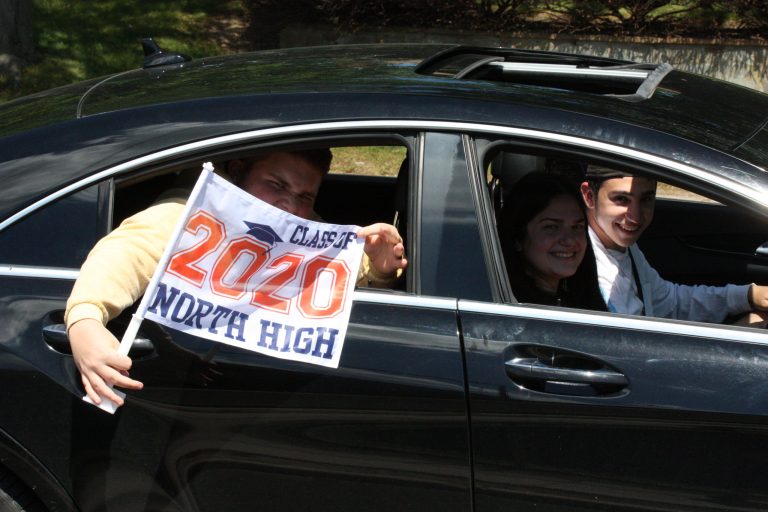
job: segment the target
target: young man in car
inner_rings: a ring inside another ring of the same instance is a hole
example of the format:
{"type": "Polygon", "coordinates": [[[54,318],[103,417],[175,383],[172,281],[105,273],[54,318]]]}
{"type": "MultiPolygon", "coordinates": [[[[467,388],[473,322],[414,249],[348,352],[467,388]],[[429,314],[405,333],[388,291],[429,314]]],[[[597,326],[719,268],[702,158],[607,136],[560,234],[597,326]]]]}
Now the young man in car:
{"type": "Polygon", "coordinates": [[[655,204],[656,180],[600,166],[588,166],[585,180],[581,185],[581,193],[587,209],[588,232],[593,246],[597,264],[599,286],[609,311],[625,314],[640,315],[720,323],[729,315],[738,315],[756,310],[761,311],[746,316],[738,323],[746,325],[764,326],[766,318],[764,311],[768,309],[768,287],[755,285],[728,285],[720,287],[700,285],[692,286],[676,284],[662,279],[648,262],[636,243],[653,218],[655,204]]]}
{"type": "MultiPolygon", "coordinates": [[[[96,244],[83,265],[68,301],[65,317],[74,359],[79,370],[86,393],[97,405],[104,396],[121,406],[123,402],[110,386],[116,386],[128,389],[142,389],[142,383],[128,377],[132,359],[117,353],[118,340],[105,328],[106,323],[135,302],[144,292],[176,224],[183,213],[186,197],[181,196],[162,201],[127,219],[116,229],[96,244]]],[[[228,163],[227,172],[233,183],[271,205],[306,219],[314,219],[314,204],[320,185],[330,166],[331,154],[328,149],[273,153],[253,160],[233,160],[228,163]]],[[[402,239],[393,225],[378,223],[360,229],[357,236],[365,238],[364,257],[357,283],[379,287],[391,286],[399,272],[407,266],[402,239]]]]}

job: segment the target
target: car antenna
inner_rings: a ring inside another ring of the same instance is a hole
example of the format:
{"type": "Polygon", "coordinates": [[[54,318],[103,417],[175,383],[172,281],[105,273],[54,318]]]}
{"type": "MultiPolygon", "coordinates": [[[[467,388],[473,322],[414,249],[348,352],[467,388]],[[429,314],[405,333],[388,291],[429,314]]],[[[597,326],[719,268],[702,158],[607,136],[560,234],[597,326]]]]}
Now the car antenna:
{"type": "Polygon", "coordinates": [[[179,53],[170,53],[166,52],[151,38],[143,38],[141,42],[144,54],[143,68],[150,68],[176,64],[181,64],[190,61],[192,57],[179,53]]]}

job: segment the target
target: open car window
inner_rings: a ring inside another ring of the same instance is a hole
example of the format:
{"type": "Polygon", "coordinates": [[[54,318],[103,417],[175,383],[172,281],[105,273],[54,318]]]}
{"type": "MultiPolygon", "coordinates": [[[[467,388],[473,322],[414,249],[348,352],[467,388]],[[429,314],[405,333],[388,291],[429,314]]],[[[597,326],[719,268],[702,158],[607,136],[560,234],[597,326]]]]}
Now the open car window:
{"type": "Polygon", "coordinates": [[[252,148],[244,148],[208,155],[199,155],[189,159],[150,169],[141,169],[116,178],[114,198],[113,228],[128,217],[160,201],[171,199],[185,199],[191,191],[205,161],[211,161],[219,174],[227,176],[228,160],[277,151],[330,147],[333,156],[329,173],[324,178],[317,196],[314,209],[318,219],[330,223],[364,226],[379,222],[394,224],[401,230],[406,230],[408,183],[408,140],[401,135],[349,136],[342,139],[302,141],[296,142],[282,141],[278,144],[262,145],[252,148]]]}
{"type": "Polygon", "coordinates": [[[659,199],[691,202],[700,203],[721,204],[719,201],[685,188],[660,181],[658,183],[656,198],[659,199]]]}
{"type": "MultiPolygon", "coordinates": [[[[646,224],[637,244],[650,265],[663,280],[682,285],[724,286],[730,284],[768,283],[768,257],[761,254],[761,247],[768,239],[768,221],[743,205],[717,197],[671,174],[668,181],[662,175],[664,169],[647,169],[645,176],[658,181],[652,222],[646,224]]],[[[549,153],[540,150],[527,152],[517,147],[502,147],[484,153],[483,170],[496,221],[500,245],[505,246],[504,239],[507,235],[498,224],[504,208],[512,208],[512,192],[520,179],[531,173],[537,173],[560,176],[578,188],[588,166],[596,162],[605,165],[603,161],[581,157],[564,155],[562,151],[549,153]]],[[[507,265],[508,273],[516,272],[535,273],[536,268],[511,268],[507,265]]],[[[741,315],[734,312],[724,319],[725,324],[735,320],[741,315]]],[[[644,172],[635,168],[631,171],[638,176],[644,172]]],[[[676,317],[683,320],[698,320],[698,318],[676,317]]],[[[512,296],[519,301],[510,282],[512,296]]]]}

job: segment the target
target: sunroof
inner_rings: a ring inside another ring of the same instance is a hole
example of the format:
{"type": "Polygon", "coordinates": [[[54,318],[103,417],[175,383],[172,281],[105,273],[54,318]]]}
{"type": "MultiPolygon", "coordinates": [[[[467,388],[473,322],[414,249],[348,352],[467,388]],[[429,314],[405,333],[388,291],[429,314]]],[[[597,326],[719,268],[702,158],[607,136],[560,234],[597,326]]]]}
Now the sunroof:
{"type": "Polygon", "coordinates": [[[560,53],[496,48],[484,48],[459,46],[441,52],[423,61],[416,69],[417,73],[443,76],[466,80],[479,80],[571,90],[616,97],[629,101],[639,101],[650,98],[661,81],[673,68],[668,64],[641,64],[611,59],[560,53]]]}

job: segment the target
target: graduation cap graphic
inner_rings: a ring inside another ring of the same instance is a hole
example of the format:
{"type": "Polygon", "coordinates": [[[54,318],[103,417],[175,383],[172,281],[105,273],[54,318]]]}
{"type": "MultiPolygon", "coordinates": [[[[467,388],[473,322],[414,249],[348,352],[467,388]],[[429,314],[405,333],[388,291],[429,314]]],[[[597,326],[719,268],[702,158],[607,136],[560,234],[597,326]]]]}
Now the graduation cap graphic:
{"type": "Polygon", "coordinates": [[[247,234],[252,235],[254,238],[272,246],[277,243],[283,241],[271,227],[267,225],[244,221],[248,228],[247,234]]]}

